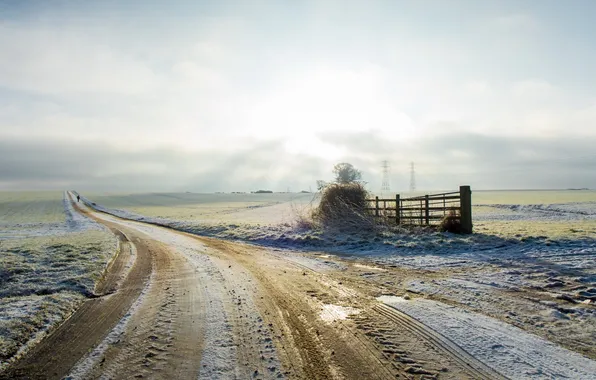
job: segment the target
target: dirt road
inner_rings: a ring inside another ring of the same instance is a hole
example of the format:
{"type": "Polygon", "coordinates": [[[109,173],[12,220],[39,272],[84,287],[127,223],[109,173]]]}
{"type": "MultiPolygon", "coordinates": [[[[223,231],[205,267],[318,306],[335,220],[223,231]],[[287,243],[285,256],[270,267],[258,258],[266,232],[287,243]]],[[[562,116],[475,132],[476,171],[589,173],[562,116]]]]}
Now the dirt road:
{"type": "Polygon", "coordinates": [[[79,211],[87,214],[109,227],[120,239],[120,251],[97,290],[97,297],[90,299],[74,314],[26,356],[12,366],[1,378],[127,378],[272,379],[428,379],[433,378],[460,379],[503,378],[442,336],[397,310],[382,305],[375,299],[383,290],[351,273],[351,265],[336,258],[312,259],[283,251],[195,236],[156,226],[121,219],[79,206],[79,211]]]}

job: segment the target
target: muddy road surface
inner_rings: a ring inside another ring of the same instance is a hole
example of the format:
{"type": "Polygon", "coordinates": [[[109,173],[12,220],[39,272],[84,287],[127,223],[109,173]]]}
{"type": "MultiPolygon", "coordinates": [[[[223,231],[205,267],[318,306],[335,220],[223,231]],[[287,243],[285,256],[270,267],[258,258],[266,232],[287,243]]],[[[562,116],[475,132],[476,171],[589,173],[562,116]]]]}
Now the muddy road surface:
{"type": "Polygon", "coordinates": [[[137,378],[206,379],[497,379],[504,378],[444,337],[409,316],[376,301],[383,289],[350,273],[350,264],[333,257],[314,260],[291,252],[196,236],[153,225],[116,218],[75,204],[80,211],[99,221],[112,230],[120,239],[119,251],[96,290],[96,297],[90,299],[37,346],[2,374],[0,378],[55,379],[126,379],[137,378]]]}

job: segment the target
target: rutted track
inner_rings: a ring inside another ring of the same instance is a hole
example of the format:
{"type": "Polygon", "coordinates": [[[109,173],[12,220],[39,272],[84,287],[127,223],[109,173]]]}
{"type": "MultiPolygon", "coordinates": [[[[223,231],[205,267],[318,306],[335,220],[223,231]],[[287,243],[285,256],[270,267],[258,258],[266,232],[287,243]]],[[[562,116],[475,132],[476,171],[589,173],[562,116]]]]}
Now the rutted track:
{"type": "MultiPolygon", "coordinates": [[[[374,312],[388,319],[394,323],[412,333],[424,341],[430,344],[437,350],[441,352],[456,363],[474,379],[497,380],[505,380],[506,378],[483,363],[475,358],[459,346],[447,338],[436,332],[427,326],[409,316],[384,304],[376,304],[370,309],[374,312]]],[[[314,272],[323,277],[325,282],[331,287],[352,297],[356,297],[357,293],[350,289],[325,276],[322,272],[310,266],[291,260],[287,260],[293,265],[301,269],[314,272]]],[[[355,332],[354,337],[361,340],[355,332]]],[[[276,256],[283,258],[282,254],[276,256]]]]}
{"type": "Polygon", "coordinates": [[[382,304],[372,307],[376,312],[417,335],[422,339],[457,362],[475,379],[481,379],[492,380],[497,379],[502,380],[506,378],[475,358],[453,342],[416,320],[406,314],[382,304]]]}
{"type": "Polygon", "coordinates": [[[354,298],[352,302],[357,302],[358,294],[340,286],[329,286],[333,281],[308,267],[258,248],[248,245],[232,243],[211,238],[193,237],[218,250],[223,257],[231,258],[250,272],[259,283],[262,302],[268,304],[261,307],[271,310],[265,316],[266,322],[270,322],[279,340],[278,344],[281,348],[280,357],[286,366],[293,369],[289,374],[291,378],[320,379],[345,378],[388,379],[403,378],[395,368],[382,360],[383,356],[362,333],[345,321],[338,320],[332,324],[327,324],[320,319],[320,302],[317,295],[326,296],[329,290],[341,298],[354,298]]]}

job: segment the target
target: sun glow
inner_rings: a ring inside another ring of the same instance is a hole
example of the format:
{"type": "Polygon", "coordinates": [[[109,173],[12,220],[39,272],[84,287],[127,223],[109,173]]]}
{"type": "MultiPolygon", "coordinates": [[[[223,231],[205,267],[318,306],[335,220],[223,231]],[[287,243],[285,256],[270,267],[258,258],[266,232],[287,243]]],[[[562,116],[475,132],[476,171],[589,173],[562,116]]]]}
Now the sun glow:
{"type": "Polygon", "coordinates": [[[278,86],[271,90],[270,95],[256,106],[249,118],[252,132],[269,137],[286,137],[290,139],[286,145],[289,150],[293,149],[314,151],[320,148],[329,149],[329,146],[322,146],[320,141],[308,139],[303,136],[318,136],[371,131],[399,135],[400,140],[416,137],[418,133],[411,118],[399,110],[398,104],[393,104],[385,91],[380,73],[372,69],[357,71],[334,69],[317,69],[287,79],[278,86]]]}
{"type": "Polygon", "coordinates": [[[284,148],[287,153],[294,154],[301,154],[321,158],[330,161],[338,159],[343,154],[343,149],[331,144],[323,142],[318,138],[310,134],[305,134],[299,135],[298,134],[286,138],[284,145],[284,148]]]}

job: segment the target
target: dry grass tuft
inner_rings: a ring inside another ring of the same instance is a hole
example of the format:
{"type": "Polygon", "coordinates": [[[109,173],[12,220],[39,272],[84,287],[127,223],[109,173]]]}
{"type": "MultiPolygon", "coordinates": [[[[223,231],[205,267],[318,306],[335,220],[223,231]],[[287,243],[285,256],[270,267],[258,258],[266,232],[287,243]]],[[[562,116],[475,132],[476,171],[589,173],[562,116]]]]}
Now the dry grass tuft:
{"type": "Polygon", "coordinates": [[[453,210],[451,210],[448,215],[444,217],[438,227],[441,232],[447,232],[459,234],[462,233],[462,227],[460,218],[457,212],[453,210]]]}

